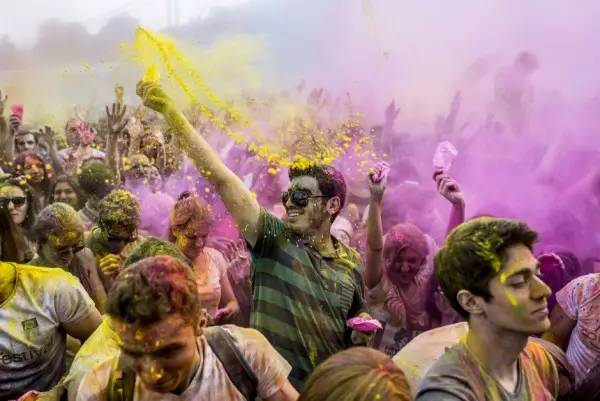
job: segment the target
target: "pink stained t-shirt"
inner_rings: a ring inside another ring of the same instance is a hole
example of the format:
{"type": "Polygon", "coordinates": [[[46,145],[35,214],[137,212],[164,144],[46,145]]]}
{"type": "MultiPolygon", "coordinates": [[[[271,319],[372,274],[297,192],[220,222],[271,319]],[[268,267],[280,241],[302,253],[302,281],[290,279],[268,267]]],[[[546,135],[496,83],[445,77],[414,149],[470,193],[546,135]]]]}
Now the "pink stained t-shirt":
{"type": "Polygon", "coordinates": [[[205,247],[202,252],[201,258],[206,258],[205,263],[199,264],[194,263],[194,265],[199,296],[202,307],[206,309],[213,318],[220,304],[222,291],[221,284],[221,280],[227,279],[227,263],[222,253],[213,248],[205,247]]]}
{"type": "Polygon", "coordinates": [[[556,294],[556,300],[568,317],[577,322],[571,334],[566,354],[568,360],[575,369],[577,382],[580,382],[591,368],[595,367],[600,360],[600,274],[594,273],[575,278],[556,294]]]}

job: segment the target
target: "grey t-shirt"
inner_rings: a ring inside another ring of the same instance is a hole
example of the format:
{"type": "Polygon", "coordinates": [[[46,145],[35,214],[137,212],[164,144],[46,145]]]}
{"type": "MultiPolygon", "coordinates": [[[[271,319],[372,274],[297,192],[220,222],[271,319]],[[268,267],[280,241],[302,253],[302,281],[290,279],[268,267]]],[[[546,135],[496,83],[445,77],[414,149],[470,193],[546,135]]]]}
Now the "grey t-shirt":
{"type": "Polygon", "coordinates": [[[446,351],[427,373],[421,382],[417,394],[416,401],[554,401],[558,393],[558,375],[556,367],[551,357],[542,346],[530,340],[519,356],[518,363],[518,380],[514,393],[510,393],[496,380],[481,369],[462,341],[446,351]]]}
{"type": "MultiPolygon", "coordinates": [[[[12,293],[0,306],[0,401],[15,399],[30,390],[46,391],[55,386],[65,372],[66,333],[60,329],[63,324],[73,322],[86,317],[95,305],[76,277],[60,269],[9,264],[16,268],[16,284],[12,293]]],[[[0,262],[0,272],[9,267],[7,263],[0,262]]]]}

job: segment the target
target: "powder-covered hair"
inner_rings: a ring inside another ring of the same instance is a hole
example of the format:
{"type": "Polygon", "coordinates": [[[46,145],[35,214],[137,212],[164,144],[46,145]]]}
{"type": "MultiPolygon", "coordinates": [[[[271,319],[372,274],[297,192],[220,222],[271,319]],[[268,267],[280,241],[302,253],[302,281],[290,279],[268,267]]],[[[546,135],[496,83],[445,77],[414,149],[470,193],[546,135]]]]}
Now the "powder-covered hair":
{"type": "Polygon", "coordinates": [[[410,389],[403,371],[393,363],[390,357],[379,351],[364,347],[354,347],[334,354],[317,367],[310,375],[305,385],[298,401],[362,401],[366,400],[405,401],[411,401],[410,389]]]}
{"type": "Polygon", "coordinates": [[[174,314],[179,314],[188,322],[193,325],[198,323],[201,313],[201,305],[197,293],[197,284],[192,270],[181,261],[169,256],[157,256],[144,259],[125,268],[116,279],[108,294],[107,307],[107,312],[109,316],[123,323],[145,325],[156,323],[174,314]]]}
{"type": "Polygon", "coordinates": [[[33,225],[30,230],[30,235],[32,239],[38,243],[38,246],[44,244],[50,237],[61,238],[68,236],[82,236],[85,230],[80,217],[77,212],[70,205],[60,202],[56,202],[44,208],[37,216],[33,225]]]}
{"type": "Polygon", "coordinates": [[[109,167],[101,162],[96,161],[83,165],[80,173],[78,177],[79,183],[83,191],[84,191],[91,196],[95,196],[100,199],[103,198],[113,190],[116,186],[114,175],[109,167]]]}
{"type": "Polygon", "coordinates": [[[119,189],[111,192],[103,198],[99,205],[99,221],[101,221],[103,225],[110,225],[117,224],[130,227],[138,227],[140,220],[140,206],[137,197],[129,191],[119,189]]]}
{"type": "Polygon", "coordinates": [[[13,163],[14,165],[14,171],[16,175],[22,175],[22,171],[24,170],[26,164],[32,159],[36,159],[42,166],[44,174],[44,181],[48,180],[52,175],[52,169],[51,164],[48,163],[45,158],[35,151],[30,150],[19,153],[15,158],[13,163]]]}
{"type": "Polygon", "coordinates": [[[172,231],[177,227],[181,227],[186,225],[190,220],[194,219],[203,222],[210,227],[214,222],[214,216],[211,206],[202,198],[193,192],[185,191],[180,195],[178,200],[174,205],[169,215],[169,240],[174,243],[175,237],[172,231]]]}
{"type": "Polygon", "coordinates": [[[386,236],[384,246],[384,255],[387,260],[394,260],[398,253],[405,249],[409,248],[416,252],[424,261],[429,253],[429,247],[424,233],[416,226],[412,224],[406,223],[404,224],[398,224],[392,227],[386,236]]]}
{"type": "Polygon", "coordinates": [[[179,260],[186,264],[191,269],[192,263],[181,251],[177,246],[170,242],[165,241],[157,237],[151,236],[147,238],[133,249],[125,261],[124,266],[126,267],[143,259],[154,256],[170,256],[179,260]]]}

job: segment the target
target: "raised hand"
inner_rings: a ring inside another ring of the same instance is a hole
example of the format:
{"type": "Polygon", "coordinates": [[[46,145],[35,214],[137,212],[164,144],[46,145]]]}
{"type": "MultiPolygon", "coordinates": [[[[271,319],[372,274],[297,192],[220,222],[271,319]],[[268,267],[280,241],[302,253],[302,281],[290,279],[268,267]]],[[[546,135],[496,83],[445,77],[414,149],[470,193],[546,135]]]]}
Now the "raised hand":
{"type": "Polygon", "coordinates": [[[234,317],[238,314],[238,311],[234,308],[230,306],[226,306],[226,307],[218,309],[215,313],[215,314],[212,318],[213,322],[218,323],[229,320],[234,317]]]}
{"type": "Polygon", "coordinates": [[[387,124],[393,124],[397,117],[400,112],[400,108],[395,106],[395,100],[392,100],[385,110],[385,120],[387,124]]]}
{"type": "Polygon", "coordinates": [[[460,91],[457,91],[455,94],[451,103],[449,116],[456,116],[458,113],[460,109],[462,101],[462,96],[460,91]]]}
{"type": "Polygon", "coordinates": [[[55,135],[52,129],[49,125],[46,125],[38,130],[38,143],[41,147],[45,147],[49,150],[56,146],[55,139],[55,135]]]}
{"type": "Polygon", "coordinates": [[[442,170],[436,170],[434,173],[433,178],[436,183],[437,189],[440,194],[454,205],[464,204],[464,195],[459,186],[457,182],[449,175],[442,170]]]}
{"type": "Polygon", "coordinates": [[[388,163],[384,161],[380,161],[376,166],[369,171],[368,176],[368,180],[371,197],[372,199],[377,201],[381,201],[386,188],[387,180],[390,169],[390,167],[388,163]]]}
{"type": "Polygon", "coordinates": [[[89,122],[82,122],[77,129],[79,136],[81,139],[82,144],[86,144],[88,145],[92,143],[95,135],[94,129],[91,126],[89,122]]]}
{"type": "Polygon", "coordinates": [[[318,111],[326,104],[327,99],[323,97],[324,93],[324,89],[322,88],[318,88],[320,89],[315,89],[311,91],[307,99],[307,104],[315,110],[318,111]]]}
{"type": "Polygon", "coordinates": [[[300,94],[303,92],[306,82],[303,78],[299,83],[296,88],[297,89],[297,93],[300,94]]]}
{"type": "Polygon", "coordinates": [[[107,117],[107,121],[110,134],[115,135],[121,133],[128,123],[128,119],[124,117],[126,116],[127,106],[120,103],[113,103],[110,111],[108,105],[105,108],[107,117]]]}
{"type": "Polygon", "coordinates": [[[1,89],[0,90],[0,114],[1,116],[4,112],[6,103],[8,99],[8,96],[4,94],[3,93],[1,89]]]}
{"type": "Polygon", "coordinates": [[[174,107],[172,99],[167,95],[159,84],[154,82],[140,81],[136,87],[136,93],[142,100],[144,105],[149,108],[158,112],[163,113],[174,107]]]}

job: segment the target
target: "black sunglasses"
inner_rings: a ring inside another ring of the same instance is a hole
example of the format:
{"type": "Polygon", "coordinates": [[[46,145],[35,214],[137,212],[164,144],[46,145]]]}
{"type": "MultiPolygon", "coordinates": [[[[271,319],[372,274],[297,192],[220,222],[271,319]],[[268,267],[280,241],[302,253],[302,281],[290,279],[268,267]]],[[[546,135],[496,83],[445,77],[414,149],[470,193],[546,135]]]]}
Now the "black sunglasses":
{"type": "Polygon", "coordinates": [[[5,208],[7,208],[9,203],[12,203],[15,207],[19,207],[24,205],[26,203],[27,199],[26,197],[13,197],[11,198],[0,198],[0,207],[5,208]]]}
{"type": "Polygon", "coordinates": [[[284,205],[287,204],[288,200],[291,199],[292,203],[297,206],[303,208],[307,206],[310,199],[313,198],[325,198],[328,196],[322,195],[313,195],[309,192],[304,190],[293,190],[289,189],[289,190],[282,193],[282,202],[284,205]]]}
{"type": "Polygon", "coordinates": [[[131,236],[127,237],[115,236],[109,233],[107,233],[107,240],[108,242],[119,243],[119,242],[130,243],[138,239],[137,229],[131,236]]]}
{"type": "Polygon", "coordinates": [[[109,230],[106,223],[100,218],[97,225],[106,233],[106,237],[107,241],[113,243],[117,243],[121,242],[128,243],[132,242],[138,239],[138,235],[137,228],[134,228],[132,234],[128,237],[124,237],[112,234],[109,230]]]}
{"type": "Polygon", "coordinates": [[[84,249],[84,245],[78,245],[76,246],[70,247],[57,249],[56,252],[59,256],[68,256],[71,252],[75,255],[76,254],[84,249]]]}

